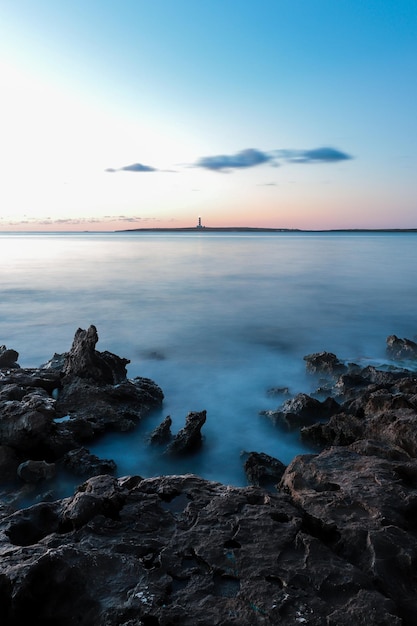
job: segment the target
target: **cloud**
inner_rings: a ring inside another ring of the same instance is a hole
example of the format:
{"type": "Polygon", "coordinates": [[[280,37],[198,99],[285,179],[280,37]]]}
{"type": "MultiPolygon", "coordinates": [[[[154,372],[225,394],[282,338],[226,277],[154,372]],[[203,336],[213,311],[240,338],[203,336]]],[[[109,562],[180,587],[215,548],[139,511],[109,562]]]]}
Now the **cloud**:
{"type": "Polygon", "coordinates": [[[224,155],[208,156],[200,158],[195,164],[196,166],[215,171],[219,171],[232,169],[253,167],[274,160],[274,155],[254,149],[245,149],[233,155],[224,155]]]}
{"type": "Polygon", "coordinates": [[[337,149],[330,147],[322,147],[308,150],[277,150],[275,153],[277,157],[291,163],[301,163],[305,164],[312,163],[333,163],[352,159],[353,157],[337,149]]]}
{"type": "Polygon", "coordinates": [[[142,164],[140,163],[136,163],[129,165],[116,169],[112,168],[108,168],[104,171],[111,173],[118,172],[118,171],[141,172],[151,172],[158,171],[157,169],[151,166],[142,164]]]}

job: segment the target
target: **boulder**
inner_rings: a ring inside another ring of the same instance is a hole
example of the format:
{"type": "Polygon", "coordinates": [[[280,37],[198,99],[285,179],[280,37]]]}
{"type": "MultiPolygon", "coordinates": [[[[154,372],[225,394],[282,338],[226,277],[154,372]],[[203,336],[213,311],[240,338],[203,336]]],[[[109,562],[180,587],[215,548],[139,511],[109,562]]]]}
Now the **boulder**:
{"type": "Polygon", "coordinates": [[[7,369],[20,368],[17,362],[19,356],[18,352],[12,349],[8,349],[6,346],[2,345],[0,348],[0,369],[6,368],[7,369]]]}
{"type": "Polygon", "coordinates": [[[55,463],[48,463],[43,460],[38,461],[32,460],[27,460],[19,465],[17,469],[17,473],[20,479],[27,483],[34,484],[53,478],[56,474],[56,467],[55,463]]]}
{"type": "Polygon", "coordinates": [[[286,467],[282,462],[275,458],[264,453],[250,452],[244,464],[245,473],[250,484],[256,486],[266,486],[279,483],[284,473],[286,467]]]}

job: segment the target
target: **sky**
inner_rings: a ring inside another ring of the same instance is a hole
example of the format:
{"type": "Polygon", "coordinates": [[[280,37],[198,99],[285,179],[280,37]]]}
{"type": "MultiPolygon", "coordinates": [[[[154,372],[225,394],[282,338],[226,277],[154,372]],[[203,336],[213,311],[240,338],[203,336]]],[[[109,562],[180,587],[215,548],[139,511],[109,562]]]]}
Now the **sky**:
{"type": "Polygon", "coordinates": [[[196,226],[199,216],[204,226],[239,226],[310,229],[365,228],[417,228],[417,0],[151,0],[0,0],[0,231],[110,230],[196,226]]]}

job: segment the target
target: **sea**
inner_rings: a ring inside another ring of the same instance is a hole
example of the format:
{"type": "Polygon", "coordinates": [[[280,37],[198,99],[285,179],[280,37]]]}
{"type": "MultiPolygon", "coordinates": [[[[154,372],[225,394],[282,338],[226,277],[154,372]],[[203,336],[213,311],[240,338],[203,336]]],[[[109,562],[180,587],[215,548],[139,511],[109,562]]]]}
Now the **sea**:
{"type": "MultiPolygon", "coordinates": [[[[295,432],[288,432],[274,425],[262,412],[279,407],[284,400],[300,392],[313,393],[318,381],[305,370],[304,355],[329,350],[345,361],[389,367],[395,365],[386,356],[386,337],[391,334],[416,340],[417,330],[417,232],[186,232],[46,233],[0,233],[0,344],[18,350],[21,367],[36,367],[70,348],[76,329],[96,325],[99,337],[98,351],[110,351],[129,360],[128,377],[149,377],[161,387],[165,397],[162,408],[145,417],[133,432],[106,435],[90,446],[91,453],[117,462],[117,476],[132,474],[148,477],[163,474],[195,473],[202,477],[236,486],[247,485],[243,465],[249,451],[264,452],[287,464],[297,455],[311,451],[295,432]],[[149,434],[169,414],[174,435],[183,427],[188,412],[207,410],[201,451],[185,458],[171,458],[163,448],[148,445],[149,434]],[[270,391],[288,389],[287,395],[270,391]]],[[[63,491],[74,488],[70,484],[62,486],[63,491]]]]}

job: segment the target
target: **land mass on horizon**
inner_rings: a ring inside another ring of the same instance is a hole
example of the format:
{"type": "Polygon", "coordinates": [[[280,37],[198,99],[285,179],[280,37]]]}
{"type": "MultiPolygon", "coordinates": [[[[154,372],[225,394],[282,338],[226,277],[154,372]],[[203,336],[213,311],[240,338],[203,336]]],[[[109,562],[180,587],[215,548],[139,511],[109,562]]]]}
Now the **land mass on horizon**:
{"type": "Polygon", "coordinates": [[[279,228],[256,227],[236,226],[217,227],[196,226],[192,227],[162,227],[140,228],[118,230],[114,232],[194,232],[198,233],[213,232],[301,232],[308,232],[315,233],[328,232],[330,233],[341,232],[417,232],[417,228],[374,228],[318,229],[279,228]]]}

